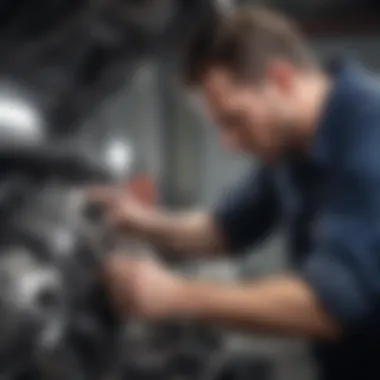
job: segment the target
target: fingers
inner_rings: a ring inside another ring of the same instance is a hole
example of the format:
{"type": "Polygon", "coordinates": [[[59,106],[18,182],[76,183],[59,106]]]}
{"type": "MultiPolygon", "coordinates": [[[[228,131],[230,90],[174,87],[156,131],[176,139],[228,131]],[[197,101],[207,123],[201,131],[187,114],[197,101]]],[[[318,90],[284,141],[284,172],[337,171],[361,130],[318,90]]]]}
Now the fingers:
{"type": "Polygon", "coordinates": [[[97,203],[108,204],[113,202],[119,198],[120,198],[120,191],[119,191],[113,187],[93,187],[95,188],[90,188],[86,190],[87,195],[88,195],[91,200],[92,201],[97,203]]]}
{"type": "Polygon", "coordinates": [[[140,228],[140,222],[143,218],[142,216],[144,213],[143,208],[139,201],[137,201],[133,195],[123,189],[114,187],[98,187],[96,188],[92,188],[88,190],[89,197],[91,202],[104,208],[104,215],[111,226],[121,230],[127,231],[130,233],[136,234],[140,228]]]}
{"type": "Polygon", "coordinates": [[[135,199],[132,193],[124,188],[119,188],[114,186],[112,187],[95,187],[89,188],[86,192],[91,199],[96,202],[103,203],[107,203],[105,204],[123,201],[133,200],[135,199]]]}
{"type": "Polygon", "coordinates": [[[112,219],[114,218],[118,219],[123,213],[125,206],[129,203],[130,195],[121,189],[113,187],[99,187],[95,188],[92,188],[87,191],[88,196],[91,202],[105,207],[109,214],[112,219]]]}
{"type": "Polygon", "coordinates": [[[122,216],[120,202],[120,197],[117,193],[114,188],[100,187],[85,189],[85,193],[89,200],[88,217],[93,220],[100,220],[105,223],[111,228],[117,228],[122,220],[122,216]]]}
{"type": "Polygon", "coordinates": [[[123,314],[131,315],[134,309],[134,299],[137,289],[136,276],[138,276],[141,260],[133,259],[120,254],[113,254],[105,261],[103,268],[103,278],[106,284],[110,296],[115,307],[123,314]]]}
{"type": "Polygon", "coordinates": [[[125,259],[122,255],[118,254],[110,254],[105,261],[103,267],[103,274],[106,280],[110,282],[114,282],[115,280],[120,278],[124,276],[125,278],[125,271],[128,270],[128,266],[124,265],[126,264],[125,259]]]}

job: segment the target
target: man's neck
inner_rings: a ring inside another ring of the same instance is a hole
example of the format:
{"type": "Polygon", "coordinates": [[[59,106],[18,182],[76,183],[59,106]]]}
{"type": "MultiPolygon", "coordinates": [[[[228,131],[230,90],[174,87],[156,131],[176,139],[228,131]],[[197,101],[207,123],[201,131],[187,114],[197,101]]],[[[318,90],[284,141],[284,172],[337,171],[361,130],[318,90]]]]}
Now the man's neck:
{"type": "Polygon", "coordinates": [[[313,142],[321,119],[324,113],[326,104],[328,100],[332,85],[332,81],[330,77],[324,73],[319,72],[305,78],[300,86],[299,112],[298,127],[296,128],[295,145],[303,151],[309,151],[310,148],[313,142]]]}

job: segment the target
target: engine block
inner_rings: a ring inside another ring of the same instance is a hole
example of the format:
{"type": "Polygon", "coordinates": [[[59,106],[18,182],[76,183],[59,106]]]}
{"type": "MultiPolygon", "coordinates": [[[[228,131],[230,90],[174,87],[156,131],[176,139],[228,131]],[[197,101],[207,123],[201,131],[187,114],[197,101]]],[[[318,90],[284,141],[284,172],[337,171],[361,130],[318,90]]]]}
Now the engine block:
{"type": "Polygon", "coordinates": [[[143,378],[170,378],[197,379],[207,372],[212,357],[218,357],[221,347],[220,334],[200,326],[194,326],[184,321],[175,324],[155,325],[139,320],[122,321],[108,302],[99,274],[103,259],[117,247],[122,247],[126,254],[142,254],[154,256],[154,250],[139,242],[118,235],[109,229],[101,210],[89,202],[83,189],[90,181],[101,182],[107,180],[107,174],[83,157],[54,149],[24,148],[0,151],[0,215],[2,226],[0,233],[0,356],[0,378],[12,380],[41,379],[68,380],[143,378]]]}

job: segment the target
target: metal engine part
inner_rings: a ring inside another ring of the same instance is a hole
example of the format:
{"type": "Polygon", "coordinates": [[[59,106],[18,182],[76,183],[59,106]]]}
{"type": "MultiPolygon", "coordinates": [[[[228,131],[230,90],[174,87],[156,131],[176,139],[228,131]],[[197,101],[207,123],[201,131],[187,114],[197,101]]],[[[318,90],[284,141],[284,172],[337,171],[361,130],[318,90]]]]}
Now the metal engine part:
{"type": "Polygon", "coordinates": [[[0,292],[0,373],[6,378],[15,379],[36,377],[61,379],[69,377],[75,379],[97,378],[116,368],[114,364],[110,365],[110,352],[115,345],[114,340],[119,337],[118,331],[121,326],[102,294],[100,281],[97,274],[102,257],[107,251],[107,232],[104,225],[89,217],[87,199],[76,187],[84,184],[89,180],[103,180],[107,176],[83,157],[75,156],[70,151],[28,145],[0,151],[0,215],[2,226],[0,233],[0,280],[2,284],[0,292]]]}
{"type": "Polygon", "coordinates": [[[222,351],[221,335],[216,331],[184,322],[155,325],[140,321],[121,321],[109,304],[101,283],[99,273],[103,258],[117,246],[122,247],[128,253],[142,250],[153,257],[153,250],[130,239],[117,237],[108,227],[102,215],[102,210],[89,203],[81,188],[91,181],[100,182],[108,180],[106,173],[92,161],[67,149],[22,146],[0,150],[0,279],[0,379],[25,380],[38,378],[42,380],[73,380],[120,379],[167,378],[197,379],[202,378],[214,368],[222,351]]]}

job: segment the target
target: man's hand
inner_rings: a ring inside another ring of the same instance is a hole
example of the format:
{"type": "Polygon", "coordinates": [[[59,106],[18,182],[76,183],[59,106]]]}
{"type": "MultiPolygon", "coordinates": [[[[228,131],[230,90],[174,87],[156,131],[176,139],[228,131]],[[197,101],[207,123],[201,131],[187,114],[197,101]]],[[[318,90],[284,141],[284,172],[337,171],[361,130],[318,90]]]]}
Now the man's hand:
{"type": "Polygon", "coordinates": [[[89,190],[89,197],[95,202],[104,206],[107,212],[110,221],[113,226],[126,232],[141,238],[156,246],[163,248],[167,251],[175,252],[176,255],[191,258],[199,254],[203,256],[212,255],[225,251],[226,245],[217,225],[210,214],[203,212],[167,213],[162,210],[149,207],[139,201],[131,194],[116,188],[100,188],[89,190]]]}
{"type": "Polygon", "coordinates": [[[182,295],[181,290],[183,282],[181,278],[176,276],[154,261],[147,259],[130,258],[116,255],[110,257],[104,267],[104,276],[111,296],[115,304],[122,313],[126,315],[138,316],[150,319],[165,319],[173,317],[176,313],[178,309],[177,303],[181,299],[182,295]]]}
{"type": "Polygon", "coordinates": [[[102,205],[106,208],[108,217],[111,224],[114,226],[135,234],[139,234],[143,233],[144,227],[149,219],[151,213],[148,207],[144,205],[131,194],[122,190],[123,189],[114,188],[108,187],[110,188],[104,188],[92,189],[89,193],[90,197],[93,201],[102,205]]]}
{"type": "Polygon", "coordinates": [[[142,317],[155,320],[178,318],[190,318],[194,320],[223,325],[255,332],[306,338],[334,339],[340,336],[340,327],[328,314],[319,303],[312,290],[306,283],[296,277],[288,276],[260,281],[247,284],[222,284],[208,283],[196,280],[189,280],[176,276],[154,262],[150,261],[113,256],[109,259],[105,267],[105,276],[111,294],[116,304],[124,314],[142,317]]]}

